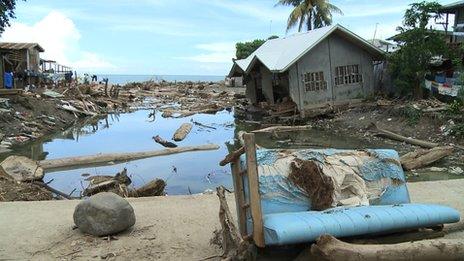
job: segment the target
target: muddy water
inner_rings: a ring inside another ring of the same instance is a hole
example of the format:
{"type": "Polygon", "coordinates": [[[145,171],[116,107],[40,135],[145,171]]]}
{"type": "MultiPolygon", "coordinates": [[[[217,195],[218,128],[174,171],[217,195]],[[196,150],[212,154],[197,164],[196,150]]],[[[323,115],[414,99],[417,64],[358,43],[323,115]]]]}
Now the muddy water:
{"type": "MultiPolygon", "coordinates": [[[[192,152],[145,159],[107,166],[58,171],[46,173],[45,182],[51,181],[50,185],[58,190],[78,196],[88,183],[85,179],[90,175],[113,175],[126,167],[131,178],[133,186],[138,187],[155,178],[160,178],[167,181],[166,192],[171,195],[197,193],[212,190],[219,185],[224,185],[231,189],[232,185],[229,166],[221,167],[217,163],[233,149],[234,137],[239,130],[250,131],[260,126],[240,123],[234,119],[233,112],[223,111],[215,115],[201,114],[179,119],[161,117],[160,113],[156,113],[155,119],[147,117],[153,111],[143,110],[119,115],[110,115],[105,118],[88,120],[70,129],[25,146],[17,148],[12,154],[21,154],[38,160],[87,155],[102,153],[125,152],[132,152],[163,149],[163,147],[152,140],[152,136],[159,135],[169,141],[174,132],[182,123],[196,121],[216,129],[207,128],[194,125],[192,131],[184,141],[178,143],[179,146],[201,145],[207,143],[213,143],[220,146],[220,150],[210,151],[192,152]]],[[[256,140],[259,145],[269,148],[337,148],[345,149],[386,148],[396,149],[402,153],[412,150],[400,144],[379,139],[375,140],[368,140],[357,135],[351,136],[342,135],[335,130],[331,131],[314,128],[308,131],[303,131],[290,134],[263,134],[257,135],[256,140]]],[[[409,181],[431,180],[463,178],[463,175],[452,174],[447,171],[431,171],[426,169],[416,173],[408,173],[409,181]]],[[[453,163],[446,161],[437,166],[448,166],[453,163]]],[[[7,155],[0,155],[3,159],[7,155]]]]}

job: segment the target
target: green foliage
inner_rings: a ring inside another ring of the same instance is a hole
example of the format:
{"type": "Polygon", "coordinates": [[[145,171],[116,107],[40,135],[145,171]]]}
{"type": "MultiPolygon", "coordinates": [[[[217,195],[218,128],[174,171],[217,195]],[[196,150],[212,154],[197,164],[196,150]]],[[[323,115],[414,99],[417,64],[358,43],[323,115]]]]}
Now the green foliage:
{"type": "Polygon", "coordinates": [[[417,124],[419,121],[422,115],[421,111],[418,109],[417,109],[410,105],[409,105],[405,107],[402,112],[403,116],[407,118],[408,124],[413,125],[417,124]]]}
{"type": "Polygon", "coordinates": [[[448,105],[447,111],[448,113],[453,115],[457,115],[461,113],[462,106],[462,102],[458,100],[454,100],[453,102],[448,105]]]}
{"type": "MultiPolygon", "coordinates": [[[[267,41],[260,39],[256,39],[256,40],[248,42],[240,42],[236,43],[236,58],[239,59],[244,59],[248,57],[250,55],[263,44],[267,41]]],[[[279,38],[279,37],[275,35],[268,37],[268,40],[279,38]]]]}
{"type": "Polygon", "coordinates": [[[338,7],[337,7],[329,2],[329,0],[279,0],[277,5],[293,6],[294,8],[289,16],[287,23],[287,31],[292,28],[298,24],[298,31],[302,31],[304,25],[308,31],[313,29],[322,27],[327,26],[332,24],[332,13],[344,14],[338,7]]]}
{"type": "Polygon", "coordinates": [[[0,34],[3,33],[6,27],[10,26],[10,19],[14,19],[15,17],[14,9],[15,9],[17,0],[0,0],[0,11],[1,9],[0,18],[0,34]]]}
{"type": "Polygon", "coordinates": [[[450,130],[450,133],[455,136],[461,138],[463,138],[464,136],[464,123],[459,123],[454,125],[453,125],[450,130]]]}
{"type": "Polygon", "coordinates": [[[441,6],[438,2],[427,2],[423,2],[411,4],[409,9],[405,12],[403,23],[403,27],[398,27],[397,30],[400,34],[395,38],[401,48],[389,57],[390,70],[395,84],[400,90],[402,95],[413,94],[415,97],[422,98],[422,86],[425,75],[428,71],[432,58],[448,54],[448,49],[442,34],[435,30],[428,28],[429,22],[433,19],[437,19],[441,17],[439,10],[441,6]]]}

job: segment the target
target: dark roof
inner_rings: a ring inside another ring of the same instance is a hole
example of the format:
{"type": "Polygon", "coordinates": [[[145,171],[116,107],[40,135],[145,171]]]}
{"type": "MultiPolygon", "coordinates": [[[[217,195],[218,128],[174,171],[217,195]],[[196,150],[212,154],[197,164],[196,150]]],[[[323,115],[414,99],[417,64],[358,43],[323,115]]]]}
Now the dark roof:
{"type": "Polygon", "coordinates": [[[464,7],[464,1],[458,1],[453,3],[445,5],[442,6],[441,10],[445,12],[449,12],[454,13],[455,10],[456,12],[456,9],[464,7]]]}
{"type": "Polygon", "coordinates": [[[16,43],[4,42],[0,42],[0,47],[1,49],[20,50],[26,49],[37,48],[40,52],[44,52],[45,50],[37,43],[16,43]]]}
{"type": "MultiPolygon", "coordinates": [[[[436,29],[433,29],[433,31],[437,32],[439,34],[451,36],[453,35],[453,31],[448,30],[448,31],[436,29]]],[[[397,34],[386,39],[386,40],[390,41],[394,41],[398,40],[398,39],[402,34],[403,33],[399,33],[397,34]]]]}

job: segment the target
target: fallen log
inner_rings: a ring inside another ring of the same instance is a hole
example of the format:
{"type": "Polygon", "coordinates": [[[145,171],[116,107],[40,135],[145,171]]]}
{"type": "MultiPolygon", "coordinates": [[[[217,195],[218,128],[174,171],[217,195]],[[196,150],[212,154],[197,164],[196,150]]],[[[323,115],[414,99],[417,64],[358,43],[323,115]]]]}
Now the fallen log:
{"type": "Polygon", "coordinates": [[[304,125],[302,126],[274,126],[256,130],[252,131],[252,133],[264,133],[281,132],[285,132],[300,131],[312,129],[310,125],[304,125]]]}
{"type": "Polygon", "coordinates": [[[405,142],[409,144],[416,145],[421,147],[430,148],[438,147],[439,145],[440,144],[420,140],[403,136],[390,131],[379,128],[377,126],[375,123],[371,123],[371,125],[367,128],[377,136],[379,136],[387,138],[398,141],[405,142]]]}
{"type": "Polygon", "coordinates": [[[206,145],[171,148],[162,150],[140,152],[128,153],[119,153],[101,154],[86,156],[71,157],[58,159],[43,160],[38,162],[39,166],[46,170],[60,168],[65,168],[82,166],[86,166],[110,162],[121,162],[134,160],[153,157],[168,155],[179,153],[195,151],[215,150],[219,149],[219,145],[209,144],[206,145]]]}
{"type": "MultiPolygon", "coordinates": [[[[245,144],[244,140],[243,135],[247,133],[244,131],[239,131],[237,134],[238,139],[240,144],[242,147],[246,145],[245,144]]],[[[256,143],[256,148],[258,149],[263,148],[263,147],[257,144],[256,143]]]]}
{"type": "Polygon", "coordinates": [[[166,193],[164,191],[166,184],[165,180],[159,179],[155,179],[135,190],[134,195],[132,196],[139,197],[162,196],[166,193]]]}
{"type": "Polygon", "coordinates": [[[411,261],[418,260],[422,261],[427,260],[464,260],[464,239],[444,239],[428,240],[395,244],[385,245],[364,245],[345,243],[329,235],[322,235],[317,241],[317,243],[311,246],[311,256],[317,258],[314,260],[329,260],[333,261],[346,260],[357,260],[361,261],[378,260],[407,260],[411,261]]]}
{"type": "Polygon", "coordinates": [[[166,140],[165,140],[158,135],[151,138],[157,143],[160,144],[165,147],[170,148],[174,148],[178,146],[174,143],[170,142],[166,140]]]}
{"type": "Polygon", "coordinates": [[[190,132],[192,128],[192,124],[188,123],[183,123],[176,131],[174,134],[172,139],[175,141],[181,141],[185,139],[186,137],[190,132]]]}
{"type": "Polygon", "coordinates": [[[454,150],[454,148],[450,146],[445,146],[443,147],[436,147],[429,150],[425,150],[421,149],[416,151],[405,154],[400,159],[403,169],[408,170],[418,169],[427,166],[448,156],[452,154],[454,150]]]}

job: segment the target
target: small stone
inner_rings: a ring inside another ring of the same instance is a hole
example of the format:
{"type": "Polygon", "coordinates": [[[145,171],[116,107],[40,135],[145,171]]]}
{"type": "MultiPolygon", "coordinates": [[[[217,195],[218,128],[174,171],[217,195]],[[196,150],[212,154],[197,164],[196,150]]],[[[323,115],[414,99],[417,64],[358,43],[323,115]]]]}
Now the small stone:
{"type": "Polygon", "coordinates": [[[127,200],[113,193],[107,192],[102,192],[82,201],[76,206],[73,217],[74,222],[81,232],[97,236],[103,236],[112,235],[126,230],[134,225],[136,220],[134,210],[127,200]]]}

